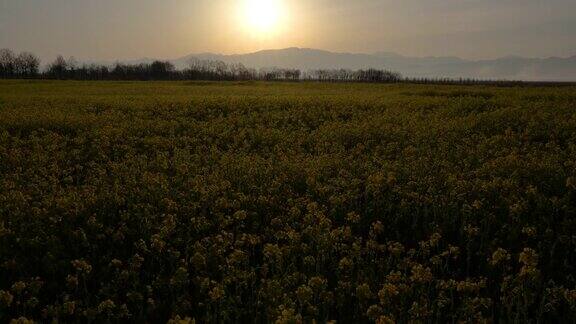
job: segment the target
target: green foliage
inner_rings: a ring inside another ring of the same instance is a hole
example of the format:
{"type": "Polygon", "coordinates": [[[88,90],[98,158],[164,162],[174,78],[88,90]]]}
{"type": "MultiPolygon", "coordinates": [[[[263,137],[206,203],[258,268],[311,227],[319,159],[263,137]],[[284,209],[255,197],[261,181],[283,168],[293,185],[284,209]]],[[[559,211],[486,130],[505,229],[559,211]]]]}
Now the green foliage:
{"type": "Polygon", "coordinates": [[[572,88],[502,88],[453,86],[287,83],[220,83],[42,82],[0,81],[0,322],[168,322],[172,323],[257,322],[296,323],[318,321],[398,323],[415,322],[572,322],[576,320],[576,222],[576,108],[572,88]]]}

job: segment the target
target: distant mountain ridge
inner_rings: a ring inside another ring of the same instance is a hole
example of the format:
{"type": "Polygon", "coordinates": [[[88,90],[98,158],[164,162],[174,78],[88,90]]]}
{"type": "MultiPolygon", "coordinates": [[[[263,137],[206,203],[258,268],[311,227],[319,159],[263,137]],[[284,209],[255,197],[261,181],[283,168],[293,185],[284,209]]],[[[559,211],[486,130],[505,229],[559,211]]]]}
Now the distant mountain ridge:
{"type": "MultiPolygon", "coordinates": [[[[185,68],[189,60],[193,58],[204,60],[217,60],[229,63],[243,63],[246,67],[259,68],[275,67],[282,68],[295,68],[303,70],[318,69],[358,69],[373,68],[386,69],[401,73],[403,76],[421,78],[439,78],[437,77],[538,81],[576,81],[576,55],[565,58],[556,57],[542,58],[530,58],[511,56],[488,60],[468,60],[456,57],[410,57],[391,52],[379,52],[371,54],[355,53],[339,53],[316,49],[291,47],[293,48],[264,50],[252,53],[227,55],[210,53],[192,54],[171,61],[178,68],[185,68]]],[[[143,59],[138,62],[152,61],[152,59],[143,59]]]]}

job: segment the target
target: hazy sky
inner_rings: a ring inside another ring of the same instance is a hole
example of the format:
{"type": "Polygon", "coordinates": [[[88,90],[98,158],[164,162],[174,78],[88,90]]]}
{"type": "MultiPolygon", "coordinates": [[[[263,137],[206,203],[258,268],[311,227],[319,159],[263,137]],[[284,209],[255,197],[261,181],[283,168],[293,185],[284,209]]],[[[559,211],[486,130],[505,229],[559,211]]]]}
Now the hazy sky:
{"type": "Polygon", "coordinates": [[[243,0],[0,0],[0,48],[31,51],[46,59],[59,54],[85,59],[123,59],[147,57],[162,58],[175,58],[192,53],[206,52],[225,53],[241,53],[271,48],[306,47],[345,52],[365,52],[388,51],[417,56],[459,56],[467,58],[491,58],[508,55],[537,56],[567,56],[576,54],[576,0],[275,0],[283,2],[279,20],[273,34],[265,35],[248,28],[243,8],[243,0]]]}

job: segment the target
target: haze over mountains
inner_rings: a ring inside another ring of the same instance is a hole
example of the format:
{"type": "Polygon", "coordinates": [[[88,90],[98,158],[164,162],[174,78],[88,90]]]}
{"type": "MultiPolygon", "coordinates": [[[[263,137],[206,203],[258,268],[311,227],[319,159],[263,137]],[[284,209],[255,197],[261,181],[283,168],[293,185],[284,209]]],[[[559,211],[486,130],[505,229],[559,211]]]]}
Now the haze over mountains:
{"type": "MultiPolygon", "coordinates": [[[[171,61],[178,68],[185,68],[190,59],[195,58],[203,60],[217,60],[229,63],[243,63],[246,67],[259,68],[297,68],[302,70],[317,69],[358,69],[375,68],[386,69],[399,72],[405,77],[428,78],[436,78],[440,77],[540,81],[576,81],[576,55],[566,58],[555,57],[545,58],[529,58],[512,56],[489,60],[468,60],[455,57],[409,57],[390,52],[380,52],[371,54],[349,53],[336,53],[323,50],[300,48],[285,48],[287,49],[267,50],[245,54],[225,55],[209,53],[188,55],[171,61]]],[[[145,59],[140,61],[151,61],[151,59],[145,59]]]]}

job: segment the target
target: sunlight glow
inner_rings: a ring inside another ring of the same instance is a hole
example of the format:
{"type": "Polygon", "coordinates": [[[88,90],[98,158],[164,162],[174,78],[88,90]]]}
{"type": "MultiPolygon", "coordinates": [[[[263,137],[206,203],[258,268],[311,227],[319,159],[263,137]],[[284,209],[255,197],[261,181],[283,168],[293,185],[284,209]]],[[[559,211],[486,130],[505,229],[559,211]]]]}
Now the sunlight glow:
{"type": "Polygon", "coordinates": [[[244,18],[248,28],[251,32],[259,34],[268,35],[272,34],[277,31],[283,12],[284,11],[280,0],[244,0],[244,18]]]}

